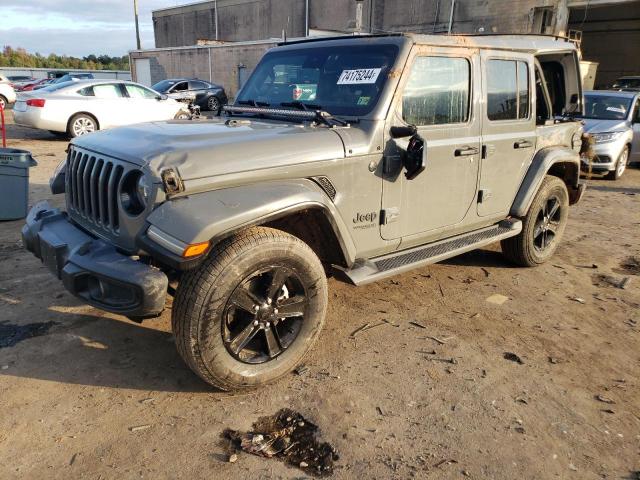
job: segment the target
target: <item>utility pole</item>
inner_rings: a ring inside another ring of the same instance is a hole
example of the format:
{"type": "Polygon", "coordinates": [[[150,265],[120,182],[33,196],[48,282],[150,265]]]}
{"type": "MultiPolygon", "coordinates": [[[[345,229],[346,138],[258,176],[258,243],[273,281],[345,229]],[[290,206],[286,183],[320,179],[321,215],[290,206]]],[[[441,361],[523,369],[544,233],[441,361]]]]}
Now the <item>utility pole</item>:
{"type": "Polygon", "coordinates": [[[136,31],[137,49],[141,51],[141,44],[139,26],[138,5],[138,0],[134,0],[134,11],[135,23],[136,31]]]}

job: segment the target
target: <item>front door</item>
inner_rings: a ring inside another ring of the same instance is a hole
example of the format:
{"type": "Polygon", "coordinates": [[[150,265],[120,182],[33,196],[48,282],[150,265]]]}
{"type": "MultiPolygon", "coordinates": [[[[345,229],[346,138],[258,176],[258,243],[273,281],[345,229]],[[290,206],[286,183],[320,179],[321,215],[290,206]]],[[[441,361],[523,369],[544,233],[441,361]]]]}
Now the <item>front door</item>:
{"type": "Polygon", "coordinates": [[[498,52],[482,51],[483,81],[485,92],[482,133],[483,141],[480,179],[477,211],[479,216],[506,216],[510,208],[525,174],[532,160],[536,144],[536,129],[534,112],[532,110],[533,56],[511,52],[498,52]]]}
{"type": "Polygon", "coordinates": [[[398,125],[403,123],[417,126],[418,135],[425,141],[425,170],[411,180],[406,179],[400,161],[401,155],[394,145],[406,146],[407,140],[390,141],[385,154],[385,167],[382,208],[385,214],[381,227],[381,236],[386,239],[413,236],[428,238],[442,228],[460,223],[475,203],[481,144],[480,139],[480,116],[476,109],[480,86],[480,60],[478,54],[468,49],[419,47],[412,55],[408,74],[401,84],[401,96],[394,105],[397,114],[391,116],[393,124],[398,125]]]}

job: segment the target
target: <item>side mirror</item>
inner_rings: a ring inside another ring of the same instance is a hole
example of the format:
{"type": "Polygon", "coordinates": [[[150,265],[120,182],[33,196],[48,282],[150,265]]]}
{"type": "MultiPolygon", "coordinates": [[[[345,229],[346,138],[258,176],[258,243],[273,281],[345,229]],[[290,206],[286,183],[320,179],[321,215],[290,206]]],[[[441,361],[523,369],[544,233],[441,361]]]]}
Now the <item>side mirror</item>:
{"type": "Polygon", "coordinates": [[[406,170],[405,176],[408,180],[412,180],[425,170],[426,167],[425,162],[425,142],[423,138],[416,134],[413,134],[410,140],[405,153],[403,164],[406,170]]]}
{"type": "Polygon", "coordinates": [[[578,102],[578,95],[576,94],[572,94],[570,98],[570,104],[577,104],[578,102]]]}
{"type": "Polygon", "coordinates": [[[168,96],[164,94],[158,94],[160,95],[156,96],[156,100],[160,101],[165,100],[169,97],[168,96]]]}
{"type": "Polygon", "coordinates": [[[392,138],[397,139],[409,137],[416,135],[418,129],[413,125],[409,125],[405,126],[392,126],[390,130],[390,134],[392,138]]]}

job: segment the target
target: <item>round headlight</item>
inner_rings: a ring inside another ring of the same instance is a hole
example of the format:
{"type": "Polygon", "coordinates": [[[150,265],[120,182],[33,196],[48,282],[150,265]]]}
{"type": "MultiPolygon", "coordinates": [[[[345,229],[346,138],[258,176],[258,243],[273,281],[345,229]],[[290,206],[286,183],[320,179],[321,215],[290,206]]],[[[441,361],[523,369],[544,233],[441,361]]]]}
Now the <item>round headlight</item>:
{"type": "Polygon", "coordinates": [[[123,180],[120,194],[121,204],[124,210],[131,215],[140,215],[145,209],[151,193],[151,185],[142,172],[138,171],[131,171],[123,180]]]}
{"type": "Polygon", "coordinates": [[[151,194],[151,184],[148,179],[145,175],[141,175],[138,179],[136,187],[137,187],[137,191],[138,197],[143,206],[146,207],[148,203],[149,198],[151,194]]]}

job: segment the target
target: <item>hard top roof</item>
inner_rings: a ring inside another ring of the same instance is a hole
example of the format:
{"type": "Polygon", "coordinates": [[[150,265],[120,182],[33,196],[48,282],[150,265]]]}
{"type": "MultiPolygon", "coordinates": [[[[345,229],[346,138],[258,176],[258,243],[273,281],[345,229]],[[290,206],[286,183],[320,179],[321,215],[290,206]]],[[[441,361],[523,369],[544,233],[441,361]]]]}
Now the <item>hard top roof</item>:
{"type": "Polygon", "coordinates": [[[585,91],[584,93],[585,95],[604,96],[617,96],[625,98],[632,98],[636,96],[640,95],[640,92],[634,91],[605,90],[593,90],[591,91],[585,91]]]}
{"type": "Polygon", "coordinates": [[[280,47],[312,46],[329,43],[333,46],[346,45],[380,43],[403,44],[407,42],[424,45],[481,48],[518,51],[533,53],[573,50],[577,49],[576,45],[566,37],[543,35],[518,35],[512,34],[470,35],[433,35],[406,33],[371,35],[347,35],[331,37],[323,37],[311,38],[279,43],[280,47]]]}

